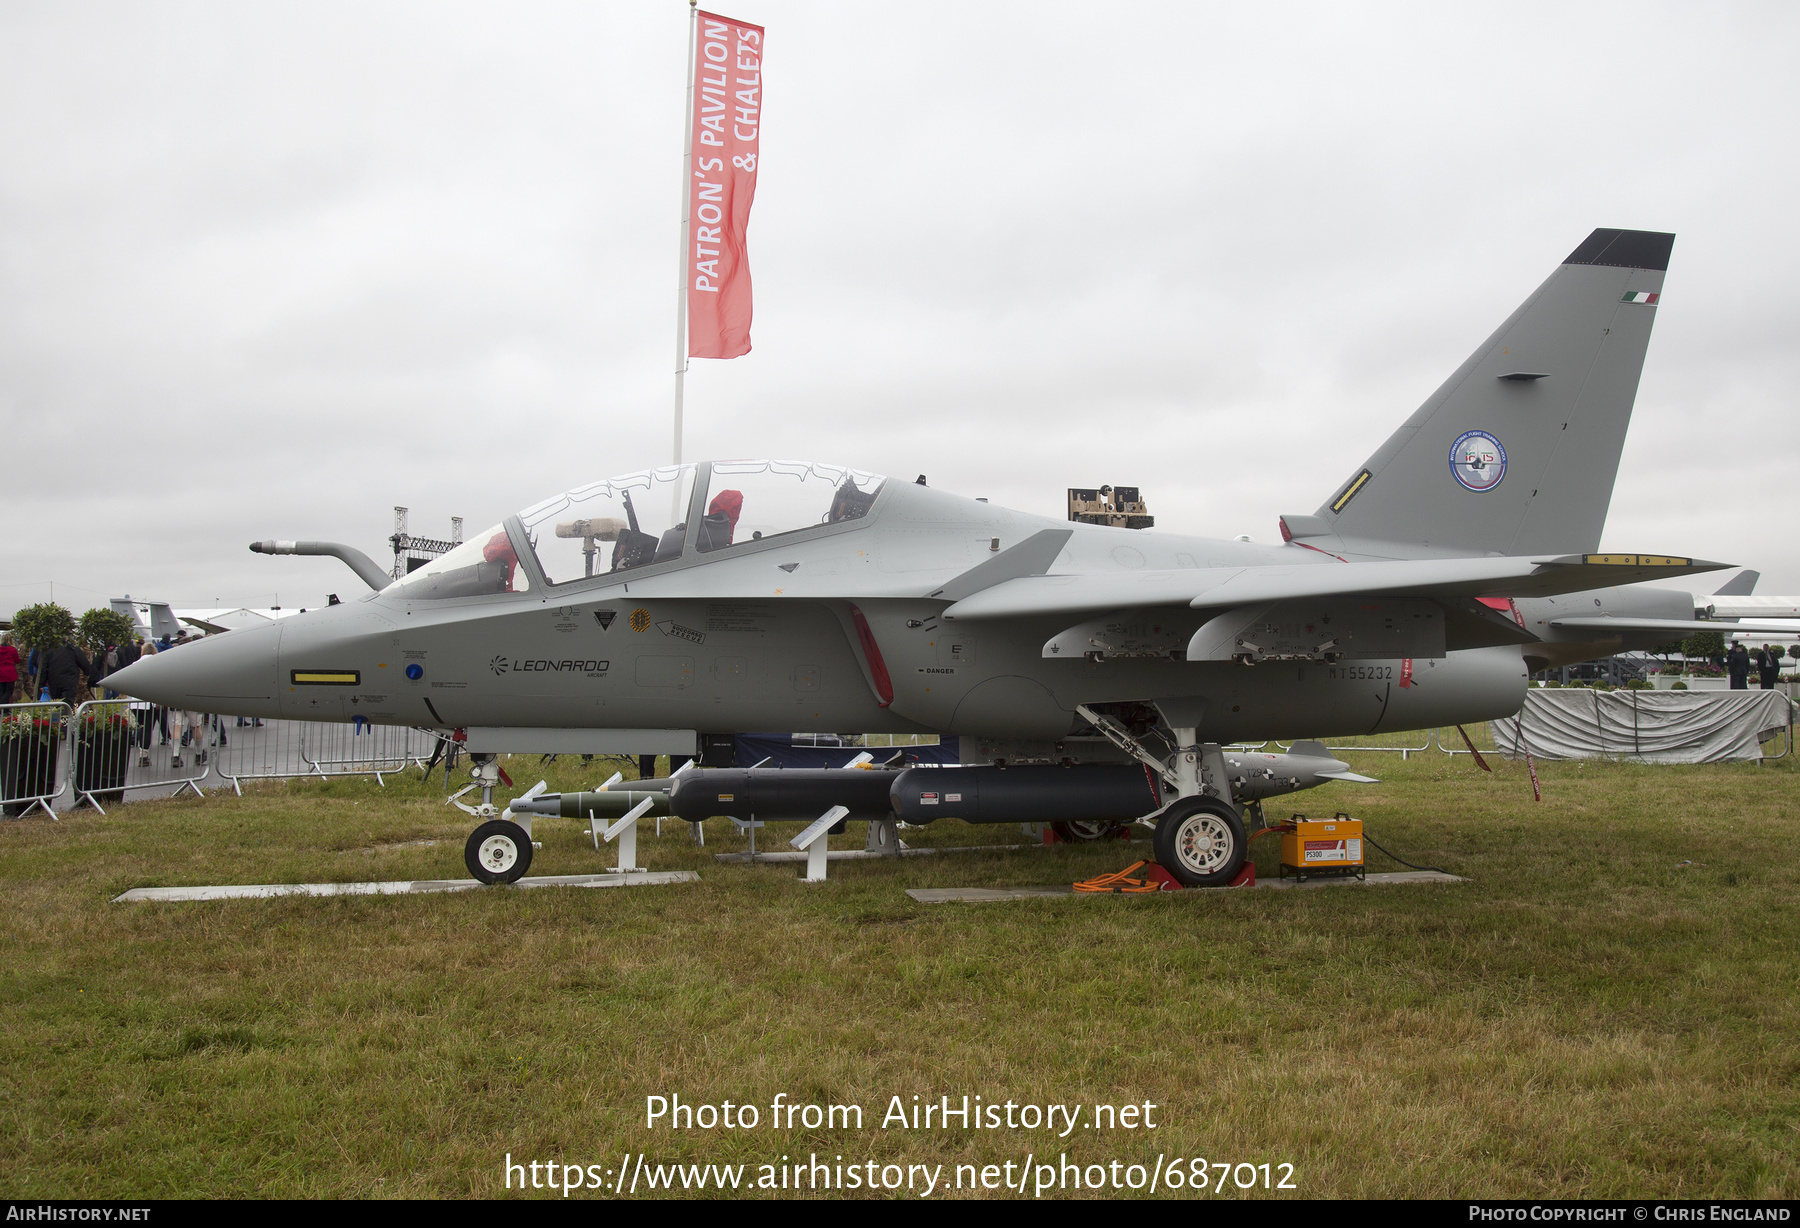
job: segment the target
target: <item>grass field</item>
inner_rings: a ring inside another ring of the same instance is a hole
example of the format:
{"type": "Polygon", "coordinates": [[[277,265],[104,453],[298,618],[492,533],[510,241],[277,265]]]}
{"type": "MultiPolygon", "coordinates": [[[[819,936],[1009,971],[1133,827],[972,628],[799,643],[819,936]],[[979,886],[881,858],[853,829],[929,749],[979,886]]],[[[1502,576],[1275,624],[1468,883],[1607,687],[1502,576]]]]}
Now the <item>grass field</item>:
{"type": "MultiPolygon", "coordinates": [[[[1788,758],[1762,766],[1545,765],[1539,805],[1520,766],[1496,761],[1493,776],[1437,754],[1346,756],[1385,783],[1302,794],[1290,809],[1352,811],[1389,850],[1470,877],[1461,885],[1238,891],[927,906],[908,899],[905,887],[1068,883],[1148,855],[1146,842],[832,865],[828,885],[801,885],[794,866],[715,864],[710,854],[744,847],[722,821],[700,851],[675,822],[639,846],[650,869],[698,868],[700,884],[625,890],[493,890],[442,895],[124,905],[108,901],[131,886],[461,877],[465,818],[416,781],[274,784],[246,796],[139,803],[95,814],[1,823],[0,1183],[9,1197],[503,1195],[503,1157],[614,1169],[620,1162],[746,1164],[745,1193],[780,1158],[943,1167],[934,1197],[1007,1192],[948,1188],[960,1166],[1043,1160],[1154,1165],[1158,1157],[1291,1166],[1300,1196],[1793,1197],[1800,1193],[1800,772],[1788,758]],[[1155,1106],[1155,1128],[942,1130],[880,1128],[890,1097],[1155,1106]],[[646,1096],[676,1094],[687,1102],[761,1105],[754,1130],[646,1128],[646,1096]],[[770,1128],[776,1094],[797,1102],[862,1106],[863,1128],[770,1128]]],[[[603,866],[574,822],[541,820],[535,874],[587,873],[603,866]]],[[[914,844],[1013,842],[1018,830],[943,823],[906,836],[914,844]]],[[[553,788],[597,783],[566,758],[549,772],[553,788]]],[[[1273,876],[1273,840],[1256,844],[1263,876],[1273,876]]],[[[539,776],[522,756],[508,766],[521,785],[539,776]]]]}

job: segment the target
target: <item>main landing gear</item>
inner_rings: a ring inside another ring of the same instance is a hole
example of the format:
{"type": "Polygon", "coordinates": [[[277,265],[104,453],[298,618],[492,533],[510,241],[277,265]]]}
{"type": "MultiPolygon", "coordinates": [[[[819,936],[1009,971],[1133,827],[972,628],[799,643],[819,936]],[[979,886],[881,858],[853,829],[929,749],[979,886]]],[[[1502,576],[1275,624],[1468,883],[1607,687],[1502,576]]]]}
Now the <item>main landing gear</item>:
{"type": "Polygon", "coordinates": [[[1141,762],[1161,780],[1165,797],[1172,791],[1178,798],[1144,821],[1154,823],[1153,845],[1157,862],[1185,887],[1224,887],[1237,878],[1248,856],[1248,841],[1241,811],[1232,795],[1232,787],[1220,745],[1197,742],[1197,728],[1171,724],[1176,750],[1168,760],[1150,751],[1118,721],[1084,706],[1077,709],[1106,739],[1141,762]]]}

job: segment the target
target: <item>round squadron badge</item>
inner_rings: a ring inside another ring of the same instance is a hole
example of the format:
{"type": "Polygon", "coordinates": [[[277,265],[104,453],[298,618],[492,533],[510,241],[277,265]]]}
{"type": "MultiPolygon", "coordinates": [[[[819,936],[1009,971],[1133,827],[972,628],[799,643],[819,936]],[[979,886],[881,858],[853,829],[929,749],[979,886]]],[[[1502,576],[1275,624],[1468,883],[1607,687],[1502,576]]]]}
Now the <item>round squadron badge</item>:
{"type": "Polygon", "coordinates": [[[1499,484],[1505,475],[1507,460],[1505,449],[1495,436],[1485,431],[1473,430],[1460,435],[1451,449],[1449,459],[1452,472],[1458,482],[1466,489],[1480,493],[1491,490],[1499,484]]]}

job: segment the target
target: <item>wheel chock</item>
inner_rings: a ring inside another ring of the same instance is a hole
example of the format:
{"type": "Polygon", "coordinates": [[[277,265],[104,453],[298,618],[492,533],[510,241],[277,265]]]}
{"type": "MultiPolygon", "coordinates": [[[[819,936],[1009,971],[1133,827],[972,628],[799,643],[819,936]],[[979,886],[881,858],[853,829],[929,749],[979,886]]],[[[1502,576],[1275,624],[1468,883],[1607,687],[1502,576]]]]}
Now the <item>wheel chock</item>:
{"type": "MultiPolygon", "coordinates": [[[[1159,889],[1165,891],[1178,891],[1187,889],[1167,870],[1159,864],[1151,862],[1144,876],[1145,880],[1158,885],[1159,889]]],[[[1256,876],[1254,863],[1246,861],[1242,869],[1226,886],[1227,888],[1252,887],[1256,886],[1256,876]]]]}
{"type": "Polygon", "coordinates": [[[1152,862],[1148,866],[1144,876],[1145,880],[1156,885],[1158,890],[1165,891],[1179,891],[1184,889],[1182,884],[1167,870],[1158,863],[1152,862]]]}

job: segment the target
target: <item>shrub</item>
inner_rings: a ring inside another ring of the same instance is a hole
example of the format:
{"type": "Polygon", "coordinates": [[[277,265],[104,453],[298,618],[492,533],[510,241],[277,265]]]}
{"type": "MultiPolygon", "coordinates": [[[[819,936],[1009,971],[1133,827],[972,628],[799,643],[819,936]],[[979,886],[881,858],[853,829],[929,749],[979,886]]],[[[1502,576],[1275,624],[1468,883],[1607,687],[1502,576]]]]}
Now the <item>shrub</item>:
{"type": "Polygon", "coordinates": [[[123,615],[109,608],[92,608],[82,615],[76,629],[76,641],[91,658],[103,653],[108,645],[125,645],[133,639],[135,632],[132,622],[123,615]]]}
{"type": "Polygon", "coordinates": [[[1676,681],[1671,688],[1673,690],[1687,690],[1689,689],[1686,683],[1681,681],[1676,681]]]}
{"type": "Polygon", "coordinates": [[[1691,660],[1695,658],[1708,658],[1723,654],[1725,648],[1721,632],[1700,632],[1682,641],[1682,653],[1691,660]]]}
{"type": "Polygon", "coordinates": [[[39,603],[18,611],[13,618],[12,631],[20,647],[42,651],[55,648],[74,639],[77,624],[70,611],[54,603],[39,603]]]}
{"type": "Polygon", "coordinates": [[[42,684],[42,656],[49,651],[73,640],[76,629],[74,617],[68,609],[54,603],[38,603],[15,612],[12,622],[12,631],[19,647],[27,652],[34,650],[39,653],[38,667],[27,688],[26,697],[35,699],[42,684]]]}

